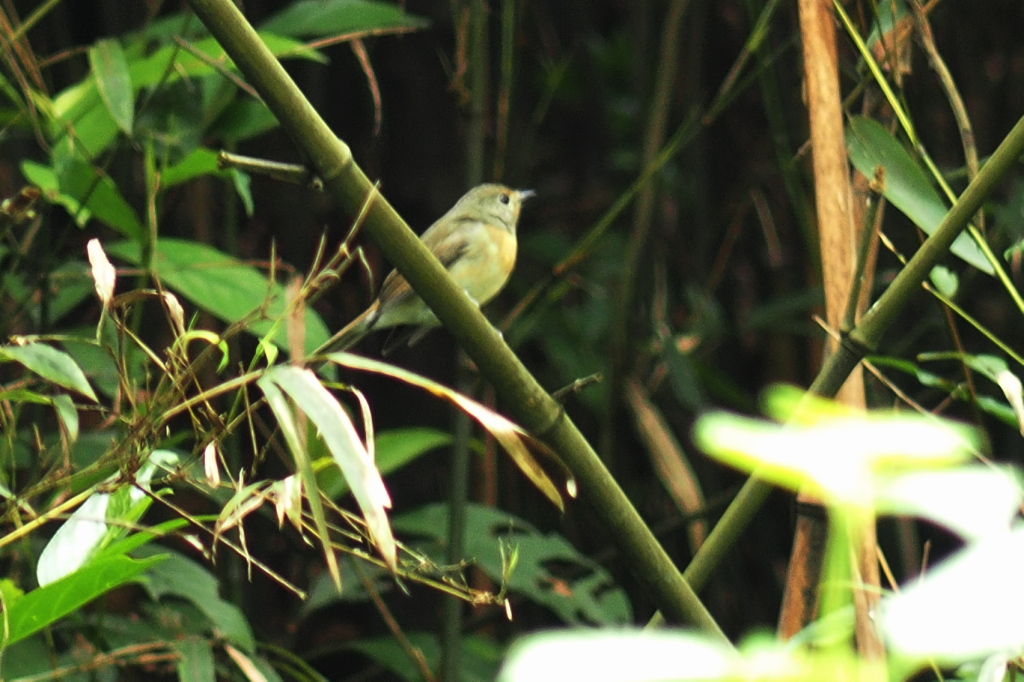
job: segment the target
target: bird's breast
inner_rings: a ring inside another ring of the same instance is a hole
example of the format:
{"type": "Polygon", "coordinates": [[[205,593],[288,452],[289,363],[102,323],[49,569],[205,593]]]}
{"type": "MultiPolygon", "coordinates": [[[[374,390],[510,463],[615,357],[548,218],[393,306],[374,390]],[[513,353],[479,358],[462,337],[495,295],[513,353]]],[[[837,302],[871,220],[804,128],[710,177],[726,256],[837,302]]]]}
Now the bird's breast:
{"type": "Polygon", "coordinates": [[[466,252],[464,256],[451,266],[450,273],[455,280],[466,293],[477,302],[482,305],[494,297],[503,287],[508,280],[514,266],[517,247],[515,236],[503,228],[484,227],[474,233],[471,246],[466,252]]]}

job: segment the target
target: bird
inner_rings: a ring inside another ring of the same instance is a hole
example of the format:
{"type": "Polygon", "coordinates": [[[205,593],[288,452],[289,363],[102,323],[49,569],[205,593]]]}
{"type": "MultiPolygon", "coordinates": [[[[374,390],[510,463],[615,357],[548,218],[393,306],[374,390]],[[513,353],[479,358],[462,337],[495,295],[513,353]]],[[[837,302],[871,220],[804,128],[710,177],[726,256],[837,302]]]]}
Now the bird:
{"type": "MultiPolygon", "coordinates": [[[[485,304],[497,295],[510,278],[517,255],[516,227],[523,203],[535,193],[531,190],[516,190],[500,184],[482,184],[471,189],[455,203],[453,207],[426,230],[421,237],[424,244],[446,269],[454,281],[478,305],[485,304]]],[[[392,270],[384,280],[378,295],[372,304],[318,349],[314,355],[350,349],[371,331],[409,325],[415,328],[407,337],[409,346],[415,345],[428,331],[442,324],[397,270],[392,270]]],[[[402,339],[386,345],[384,352],[388,353],[402,339]]]]}

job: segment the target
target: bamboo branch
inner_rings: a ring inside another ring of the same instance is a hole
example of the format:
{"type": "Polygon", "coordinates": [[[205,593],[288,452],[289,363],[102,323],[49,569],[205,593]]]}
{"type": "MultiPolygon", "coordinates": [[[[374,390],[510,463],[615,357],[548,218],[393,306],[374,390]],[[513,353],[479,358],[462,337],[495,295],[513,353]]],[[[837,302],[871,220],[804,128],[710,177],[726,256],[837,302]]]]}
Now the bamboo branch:
{"type": "MultiPolygon", "coordinates": [[[[368,211],[364,229],[439,318],[496,389],[503,402],[525,428],[549,443],[574,473],[581,492],[624,557],[624,561],[646,587],[670,622],[692,622],[723,640],[727,639],[573,422],[535,380],[472,301],[451,280],[444,269],[383,197],[378,196],[368,211]]],[[[314,172],[323,180],[325,190],[342,210],[355,214],[374,187],[352,158],[349,147],[332,133],[231,0],[191,0],[191,6],[292,137],[314,172]]]]}

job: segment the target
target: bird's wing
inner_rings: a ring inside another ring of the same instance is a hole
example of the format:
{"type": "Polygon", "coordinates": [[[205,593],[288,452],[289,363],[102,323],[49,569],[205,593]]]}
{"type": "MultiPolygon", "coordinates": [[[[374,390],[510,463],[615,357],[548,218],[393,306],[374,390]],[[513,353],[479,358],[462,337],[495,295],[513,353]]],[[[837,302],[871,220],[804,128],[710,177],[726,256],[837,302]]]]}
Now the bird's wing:
{"type": "MultiPolygon", "coordinates": [[[[424,243],[446,269],[450,269],[452,265],[466,254],[469,245],[464,230],[455,228],[462,226],[463,221],[450,221],[443,225],[436,224],[426,231],[422,237],[424,243]],[[437,230],[438,226],[446,229],[437,230]]],[[[410,286],[403,276],[399,274],[397,270],[392,270],[385,279],[381,288],[379,299],[382,303],[398,302],[408,298],[414,294],[410,286]]]]}
{"type": "Polygon", "coordinates": [[[467,238],[473,227],[479,220],[466,215],[458,215],[444,217],[425,231],[421,238],[425,245],[438,259],[447,268],[465,253],[467,246],[467,238]]]}

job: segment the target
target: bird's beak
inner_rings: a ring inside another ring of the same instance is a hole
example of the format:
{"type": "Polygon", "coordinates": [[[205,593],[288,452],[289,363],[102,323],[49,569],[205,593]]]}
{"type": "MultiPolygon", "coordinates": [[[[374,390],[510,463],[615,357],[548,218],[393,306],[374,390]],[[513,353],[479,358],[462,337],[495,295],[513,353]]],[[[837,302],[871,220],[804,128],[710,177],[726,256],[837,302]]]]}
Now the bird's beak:
{"type": "Polygon", "coordinates": [[[529,189],[522,189],[517,191],[521,200],[524,201],[536,195],[536,191],[529,189]]]}

